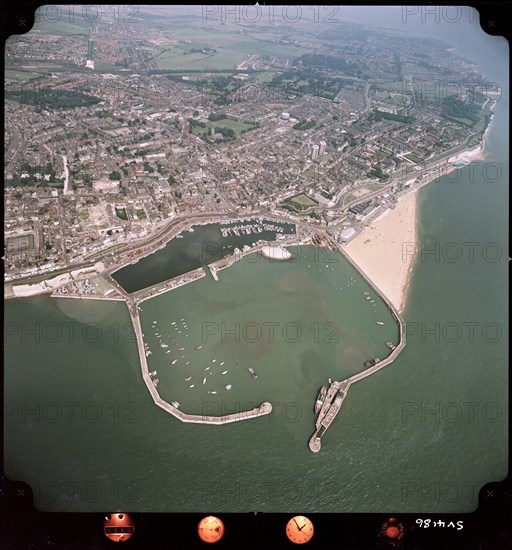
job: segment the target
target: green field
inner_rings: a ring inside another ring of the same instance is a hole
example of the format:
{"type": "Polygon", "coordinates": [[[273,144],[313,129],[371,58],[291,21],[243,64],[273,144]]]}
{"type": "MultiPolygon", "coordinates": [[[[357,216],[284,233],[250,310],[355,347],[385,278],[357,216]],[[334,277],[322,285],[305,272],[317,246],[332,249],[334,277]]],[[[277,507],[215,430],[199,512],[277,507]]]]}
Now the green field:
{"type": "Polygon", "coordinates": [[[430,69],[414,64],[410,63],[406,63],[402,65],[402,75],[408,75],[425,76],[431,73],[430,69]]]}
{"type": "Polygon", "coordinates": [[[315,170],[309,169],[304,172],[303,172],[302,176],[306,178],[315,178],[319,175],[318,174],[315,170]]]}
{"type": "MultiPolygon", "coordinates": [[[[82,16],[81,10],[75,5],[75,23],[70,23],[68,17],[66,8],[57,21],[53,22],[49,21],[49,16],[45,19],[43,15],[40,21],[35,23],[32,30],[40,30],[43,34],[64,35],[78,35],[89,36],[90,25],[82,16]],[[64,18],[64,12],[66,15],[64,18]],[[79,22],[82,24],[77,24],[79,22]]],[[[93,19],[92,11],[91,13],[90,18],[93,19]]]]}
{"type": "Polygon", "coordinates": [[[180,38],[184,41],[177,44],[171,44],[163,46],[166,50],[155,59],[158,70],[197,69],[201,70],[216,69],[233,69],[247,54],[257,54],[269,56],[274,56],[287,59],[293,59],[309,52],[309,49],[271,43],[234,33],[215,33],[204,31],[185,30],[180,33],[180,38]],[[183,55],[184,51],[198,48],[213,48],[217,50],[215,54],[193,53],[183,55]]]}
{"type": "Polygon", "coordinates": [[[203,128],[198,126],[193,126],[191,129],[193,134],[200,137],[205,137],[209,135],[212,128],[217,128],[232,129],[237,135],[244,130],[248,130],[256,128],[256,125],[250,124],[243,122],[230,119],[222,119],[217,121],[209,121],[205,123],[207,127],[203,128]]]}
{"type": "Polygon", "coordinates": [[[313,199],[312,199],[303,193],[293,197],[291,197],[287,200],[292,203],[295,203],[301,206],[306,207],[316,206],[319,203],[313,199]]]}
{"type": "Polygon", "coordinates": [[[32,72],[13,70],[5,69],[5,79],[13,79],[23,81],[28,81],[43,77],[44,75],[32,72]]]}
{"type": "Polygon", "coordinates": [[[401,104],[407,104],[408,102],[408,96],[402,94],[396,93],[391,94],[392,97],[395,102],[401,104]]]}
{"type": "Polygon", "coordinates": [[[410,154],[404,155],[404,157],[413,162],[418,163],[416,164],[423,162],[424,159],[423,159],[416,155],[412,153],[408,153],[410,154]]]}
{"type": "Polygon", "coordinates": [[[121,219],[126,220],[128,219],[127,216],[125,208],[117,208],[116,206],[115,210],[117,217],[119,217],[121,219]]]}

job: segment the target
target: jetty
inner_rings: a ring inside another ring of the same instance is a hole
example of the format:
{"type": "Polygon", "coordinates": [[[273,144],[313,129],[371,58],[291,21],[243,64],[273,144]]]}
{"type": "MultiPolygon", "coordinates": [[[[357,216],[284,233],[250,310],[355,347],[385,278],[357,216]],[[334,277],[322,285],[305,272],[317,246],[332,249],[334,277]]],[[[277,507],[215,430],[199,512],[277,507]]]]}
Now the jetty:
{"type": "Polygon", "coordinates": [[[399,325],[399,343],[392,350],[389,356],[382,360],[377,362],[372,366],[359,373],[341,381],[333,381],[330,385],[325,399],[316,421],[315,426],[315,431],[309,441],[309,447],[312,452],[316,453],[320,451],[321,447],[321,439],[335,418],[347,396],[349,388],[352,384],[369,376],[393,362],[406,345],[406,334],[405,323],[398,311],[395,307],[378,288],[357,264],[350,258],[336,241],[328,235],[323,234],[322,239],[332,251],[340,252],[343,256],[360,274],[367,283],[386,305],[390,311],[391,315],[399,325]]]}
{"type": "Polygon", "coordinates": [[[142,376],[148,390],[155,404],[179,420],[186,423],[205,424],[218,425],[241,421],[269,414],[272,412],[272,405],[268,402],[264,402],[259,406],[246,411],[241,411],[223,416],[201,415],[194,415],[185,413],[161,398],[150,376],[143,340],[142,329],[138,312],[138,307],[133,299],[127,299],[127,304],[134,329],[137,341],[142,376]]]}

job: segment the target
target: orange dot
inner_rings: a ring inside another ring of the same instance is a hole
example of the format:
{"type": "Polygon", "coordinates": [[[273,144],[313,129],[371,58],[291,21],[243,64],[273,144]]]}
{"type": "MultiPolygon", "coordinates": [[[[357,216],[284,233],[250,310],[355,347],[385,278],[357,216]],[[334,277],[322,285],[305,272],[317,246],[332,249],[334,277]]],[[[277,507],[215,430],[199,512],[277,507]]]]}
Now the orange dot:
{"type": "Polygon", "coordinates": [[[386,535],[391,538],[395,538],[399,536],[400,532],[398,528],[395,526],[389,526],[386,530],[386,535]]]}

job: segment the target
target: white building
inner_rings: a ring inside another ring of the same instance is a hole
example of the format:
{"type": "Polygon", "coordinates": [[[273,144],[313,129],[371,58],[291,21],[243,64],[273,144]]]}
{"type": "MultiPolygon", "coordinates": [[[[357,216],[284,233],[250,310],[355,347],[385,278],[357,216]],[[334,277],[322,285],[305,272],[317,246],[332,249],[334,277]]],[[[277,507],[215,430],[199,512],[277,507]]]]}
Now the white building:
{"type": "Polygon", "coordinates": [[[324,141],[320,141],[319,155],[322,156],[324,155],[326,147],[326,142],[324,141]]]}
{"type": "Polygon", "coordinates": [[[356,230],[352,227],[345,227],[341,232],[338,238],[340,242],[346,242],[352,238],[356,233],[356,230]]]}
{"type": "Polygon", "coordinates": [[[318,145],[313,145],[312,152],[312,160],[316,160],[318,157],[319,149],[318,145]]]}

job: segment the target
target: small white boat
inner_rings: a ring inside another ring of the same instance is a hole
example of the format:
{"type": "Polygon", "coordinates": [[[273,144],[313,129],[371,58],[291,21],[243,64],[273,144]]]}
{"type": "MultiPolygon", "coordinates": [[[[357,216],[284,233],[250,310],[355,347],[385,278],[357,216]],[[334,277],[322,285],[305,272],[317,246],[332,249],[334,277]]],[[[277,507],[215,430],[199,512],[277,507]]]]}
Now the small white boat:
{"type": "Polygon", "coordinates": [[[229,390],[233,387],[231,386],[233,385],[229,384],[224,387],[228,390],[229,390]]]}
{"type": "Polygon", "coordinates": [[[224,365],[224,362],[222,362],[221,361],[220,366],[224,365]]]}
{"type": "Polygon", "coordinates": [[[206,371],[210,369],[210,366],[209,366],[204,369],[206,371]]]}
{"type": "Polygon", "coordinates": [[[225,370],[227,371],[223,371],[221,374],[223,375],[227,373],[229,371],[225,370]]]}
{"type": "Polygon", "coordinates": [[[203,386],[206,382],[206,377],[204,377],[203,380],[203,386]]]}
{"type": "Polygon", "coordinates": [[[186,362],[186,365],[190,364],[189,363],[189,362],[190,361],[186,362]]]}
{"type": "Polygon", "coordinates": [[[193,388],[194,386],[194,384],[193,384],[189,386],[189,388],[193,388]]]}
{"type": "Polygon", "coordinates": [[[212,360],[212,363],[215,363],[216,361],[216,359],[212,360]]]}
{"type": "Polygon", "coordinates": [[[175,401],[172,401],[171,403],[173,407],[177,408],[177,410],[180,406],[179,402],[175,401]]]}
{"type": "Polygon", "coordinates": [[[185,381],[190,381],[192,378],[192,376],[188,376],[190,377],[185,378],[185,381]]]}
{"type": "Polygon", "coordinates": [[[171,322],[171,325],[175,325],[176,323],[175,322],[171,322]]]}
{"type": "Polygon", "coordinates": [[[177,363],[177,359],[174,359],[171,364],[172,365],[176,364],[177,363]]]}
{"type": "Polygon", "coordinates": [[[384,322],[378,321],[376,321],[376,324],[380,325],[384,325],[384,322]]]}
{"type": "Polygon", "coordinates": [[[211,391],[210,393],[215,395],[216,393],[217,395],[217,391],[211,391]]]}

